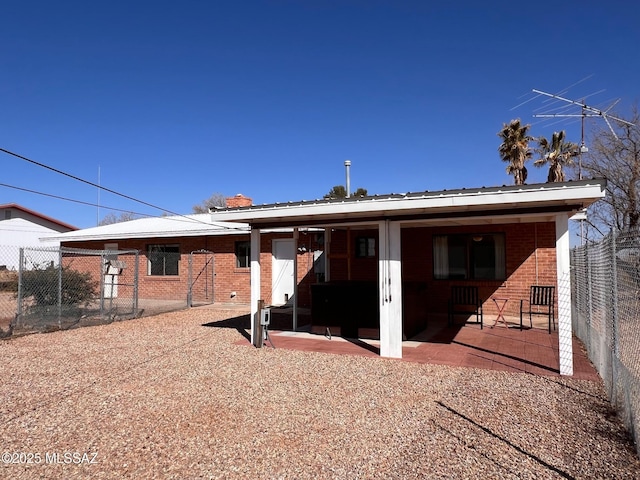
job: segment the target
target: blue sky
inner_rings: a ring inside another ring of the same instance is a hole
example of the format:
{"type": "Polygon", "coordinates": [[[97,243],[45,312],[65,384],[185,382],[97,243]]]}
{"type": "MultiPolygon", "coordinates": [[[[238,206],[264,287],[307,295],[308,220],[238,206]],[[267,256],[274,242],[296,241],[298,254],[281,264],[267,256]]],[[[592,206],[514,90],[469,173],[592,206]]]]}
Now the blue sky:
{"type": "MultiPolygon", "coordinates": [[[[248,195],[257,203],[318,199],[345,180],[344,160],[351,159],[351,185],[377,194],[513,184],[497,152],[501,124],[517,117],[532,125],[531,134],[550,136],[553,130],[565,129],[570,140],[580,141],[580,121],[553,122],[532,116],[545,111],[565,112],[564,106],[532,95],[534,88],[604,108],[620,97],[616,112],[625,115],[639,98],[640,72],[638,57],[640,7],[631,1],[502,2],[352,1],[249,1],[60,1],[4,0],[0,5],[0,147],[167,210],[183,214],[214,193],[248,195]]],[[[82,228],[91,227],[113,207],[155,216],[162,212],[103,191],[99,197],[100,209],[0,186],[0,203],[14,202],[82,228]]],[[[3,184],[97,204],[97,189],[0,152],[3,184]]],[[[529,183],[546,181],[546,171],[529,167],[529,183]]]]}

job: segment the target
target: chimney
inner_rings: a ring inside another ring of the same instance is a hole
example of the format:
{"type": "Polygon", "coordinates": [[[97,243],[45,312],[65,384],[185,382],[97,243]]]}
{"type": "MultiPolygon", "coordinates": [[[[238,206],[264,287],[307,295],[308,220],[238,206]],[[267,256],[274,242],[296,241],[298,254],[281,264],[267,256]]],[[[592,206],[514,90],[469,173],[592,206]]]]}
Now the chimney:
{"type": "Polygon", "coordinates": [[[239,193],[233,197],[226,198],[226,205],[228,208],[243,207],[252,206],[252,198],[246,197],[240,193],[239,193]]]}

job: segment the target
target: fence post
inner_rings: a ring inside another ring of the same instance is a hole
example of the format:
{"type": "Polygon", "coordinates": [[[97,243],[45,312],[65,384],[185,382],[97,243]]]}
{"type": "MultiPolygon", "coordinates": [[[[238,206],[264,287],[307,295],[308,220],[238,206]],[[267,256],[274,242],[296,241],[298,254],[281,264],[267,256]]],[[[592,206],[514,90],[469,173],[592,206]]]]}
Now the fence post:
{"type": "Polygon", "coordinates": [[[187,303],[187,307],[190,308],[192,307],[192,282],[193,274],[192,276],[193,260],[193,253],[192,251],[189,255],[188,266],[188,280],[187,303]]]}
{"type": "Polygon", "coordinates": [[[619,358],[618,329],[618,301],[617,268],[616,243],[616,234],[612,232],[611,246],[612,264],[612,268],[611,273],[612,277],[611,286],[611,300],[612,322],[612,345],[615,358],[619,358]]]}
{"type": "Polygon", "coordinates": [[[105,266],[105,251],[103,250],[100,255],[100,263],[99,268],[100,276],[99,274],[100,280],[99,294],[100,304],[100,318],[104,318],[105,310],[104,292],[105,290],[105,275],[106,271],[105,266]]]}
{"type": "Polygon", "coordinates": [[[139,250],[135,250],[134,274],[134,285],[133,289],[134,299],[134,313],[137,318],[138,314],[138,290],[139,268],[139,250]]]}
{"type": "Polygon", "coordinates": [[[63,258],[62,254],[62,250],[60,247],[58,250],[58,310],[58,327],[61,328],[62,306],[62,283],[63,279],[62,258],[63,258]]]}
{"type": "Polygon", "coordinates": [[[584,282],[586,297],[585,319],[584,320],[586,324],[586,333],[585,338],[588,343],[586,346],[590,352],[592,343],[591,341],[592,333],[591,327],[593,298],[592,295],[591,268],[589,258],[590,245],[588,242],[584,247],[584,259],[585,263],[584,282]]]}
{"type": "Polygon", "coordinates": [[[15,323],[17,324],[18,319],[22,316],[22,292],[23,274],[24,252],[24,248],[20,246],[19,251],[19,257],[18,276],[17,299],[17,309],[15,323]]]}

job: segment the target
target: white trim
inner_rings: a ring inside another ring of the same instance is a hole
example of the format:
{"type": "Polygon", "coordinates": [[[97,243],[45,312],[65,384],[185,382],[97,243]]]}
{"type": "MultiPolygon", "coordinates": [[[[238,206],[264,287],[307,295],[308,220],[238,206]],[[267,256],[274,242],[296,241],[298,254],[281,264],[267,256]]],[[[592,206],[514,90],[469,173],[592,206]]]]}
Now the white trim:
{"type": "Polygon", "coordinates": [[[557,277],[558,315],[559,367],[561,375],[573,375],[573,356],[572,339],[571,306],[570,263],[570,248],[568,224],[568,214],[558,214],[555,219],[556,237],[556,257],[557,277]]]}
{"type": "Polygon", "coordinates": [[[342,218],[349,218],[357,222],[359,215],[390,215],[458,212],[463,211],[482,211],[489,210],[497,213],[501,210],[531,206],[540,207],[556,207],[581,205],[585,206],[604,196],[605,182],[596,180],[591,183],[585,181],[556,184],[542,184],[501,188],[460,190],[453,192],[428,192],[381,197],[365,197],[361,199],[347,199],[340,201],[320,200],[298,203],[255,206],[239,209],[220,210],[212,213],[212,220],[221,221],[243,221],[252,222],[274,220],[285,223],[289,220],[304,218],[335,220],[342,218]]]}
{"type": "Polygon", "coordinates": [[[293,308],[292,329],[294,332],[297,331],[298,325],[298,259],[298,247],[299,233],[297,228],[294,228],[293,233],[294,244],[293,251],[294,258],[293,261],[293,308]]]}
{"type": "Polygon", "coordinates": [[[261,233],[259,229],[252,229],[251,232],[250,273],[251,307],[251,342],[254,346],[258,346],[258,342],[263,340],[256,338],[256,327],[259,323],[258,301],[261,299],[261,283],[260,248],[261,233]]]}
{"type": "Polygon", "coordinates": [[[401,258],[401,231],[399,222],[380,221],[378,225],[379,233],[379,274],[380,338],[380,357],[402,358],[402,329],[403,325],[402,314],[402,285],[401,258]]]}

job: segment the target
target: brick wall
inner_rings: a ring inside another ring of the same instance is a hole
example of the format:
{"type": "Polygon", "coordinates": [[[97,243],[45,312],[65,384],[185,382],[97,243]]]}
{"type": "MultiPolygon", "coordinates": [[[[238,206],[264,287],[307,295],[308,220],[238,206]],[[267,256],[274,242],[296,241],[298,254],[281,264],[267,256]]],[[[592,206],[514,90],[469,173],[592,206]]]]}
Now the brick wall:
{"type": "MultiPolygon", "coordinates": [[[[427,283],[425,305],[430,313],[446,313],[446,304],[452,284],[477,284],[487,315],[493,315],[496,306],[489,299],[493,295],[511,299],[507,309],[509,314],[517,314],[519,300],[528,297],[529,285],[556,285],[555,222],[473,227],[437,228],[402,228],[402,269],[404,281],[427,283]],[[472,233],[477,234],[504,233],[506,244],[506,281],[470,280],[433,280],[433,234],[472,233]]],[[[250,268],[236,267],[235,242],[249,240],[249,235],[233,235],[195,237],[116,240],[119,249],[139,249],[139,298],[151,298],[185,300],[188,290],[188,260],[190,252],[203,249],[214,252],[213,267],[215,274],[212,280],[213,302],[250,304],[250,268]],[[148,276],[146,252],[149,244],[179,245],[181,257],[178,276],[148,276]]],[[[374,238],[378,249],[378,229],[341,229],[332,231],[330,266],[332,281],[348,280],[377,281],[378,258],[355,258],[356,237],[362,236],[374,238]]],[[[317,281],[313,268],[313,251],[322,249],[323,245],[313,233],[301,232],[297,247],[304,245],[306,251],[295,255],[298,266],[298,306],[310,307],[310,286],[317,281]]],[[[292,238],[290,233],[262,233],[261,238],[261,291],[266,303],[271,304],[273,238],[292,238]]],[[[105,242],[88,241],[84,242],[67,242],[63,246],[102,250],[105,242]]],[[[194,271],[213,275],[212,270],[203,270],[209,256],[201,254],[194,256],[194,271]]],[[[205,295],[203,283],[197,285],[194,295],[205,295]]],[[[80,260],[74,259],[79,266],[80,260]]]]}
{"type": "MultiPolygon", "coordinates": [[[[533,284],[556,286],[555,222],[548,223],[527,223],[508,225],[478,226],[443,228],[402,228],[402,273],[404,282],[426,282],[427,286],[425,303],[430,313],[445,314],[451,286],[468,284],[477,285],[484,304],[485,313],[491,316],[496,312],[495,304],[489,299],[492,295],[511,299],[506,311],[509,315],[518,315],[519,300],[528,298],[529,287],[533,284]],[[434,280],[433,275],[433,234],[456,234],[459,233],[476,234],[505,233],[506,263],[506,281],[474,280],[434,280]]],[[[377,259],[355,259],[355,237],[361,235],[374,235],[377,240],[377,230],[357,230],[349,232],[345,229],[332,232],[331,257],[331,279],[335,281],[346,280],[377,280],[377,259]],[[345,248],[348,242],[351,246],[349,251],[345,248]]]]}
{"type": "MultiPolygon", "coordinates": [[[[249,241],[249,235],[239,235],[111,240],[109,242],[99,241],[65,242],[62,246],[95,250],[103,250],[105,243],[117,243],[119,250],[139,250],[139,298],[144,299],[186,300],[188,291],[189,277],[189,258],[190,252],[202,250],[213,252],[213,261],[210,254],[200,253],[193,256],[194,299],[211,296],[214,303],[249,304],[251,299],[250,284],[250,268],[240,268],[236,267],[235,243],[241,241],[249,241]],[[147,246],[152,245],[178,245],[180,253],[179,271],[177,276],[153,276],[148,274],[147,246]],[[206,282],[202,275],[207,275],[206,282]]],[[[280,233],[266,234],[262,233],[261,238],[261,291],[267,304],[271,304],[272,278],[272,240],[278,238],[291,239],[291,233],[280,233]]],[[[310,307],[310,285],[316,281],[313,272],[313,254],[307,246],[307,252],[297,255],[299,290],[298,304],[303,307],[310,307]]],[[[84,257],[73,256],[74,268],[90,272],[96,281],[100,281],[100,260],[95,257],[84,257]]],[[[132,260],[128,260],[127,274],[134,272],[132,260]]],[[[301,235],[300,242],[307,242],[306,236],[301,235]]]]}

